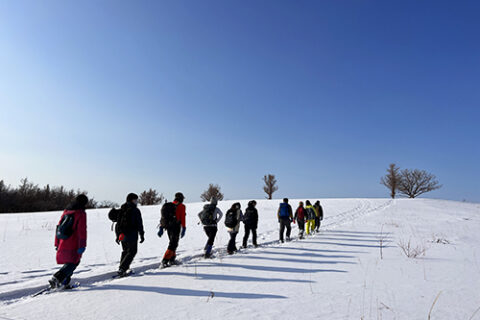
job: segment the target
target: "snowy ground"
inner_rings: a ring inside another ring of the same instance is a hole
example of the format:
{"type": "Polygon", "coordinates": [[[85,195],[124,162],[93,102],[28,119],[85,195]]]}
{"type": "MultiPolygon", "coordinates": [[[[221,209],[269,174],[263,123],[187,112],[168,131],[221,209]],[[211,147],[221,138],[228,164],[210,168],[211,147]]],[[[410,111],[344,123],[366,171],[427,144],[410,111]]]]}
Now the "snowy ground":
{"type": "MultiPolygon", "coordinates": [[[[185,265],[162,270],[158,268],[160,259],[167,246],[167,239],[155,236],[160,207],[141,207],[146,229],[146,242],[139,245],[139,252],[132,266],[137,273],[129,278],[111,280],[110,276],[117,269],[120,249],[116,244],[106,210],[88,210],[88,247],[74,278],[83,284],[71,292],[54,293],[34,298],[28,296],[42,287],[56,270],[53,232],[60,213],[47,213],[0,215],[0,319],[220,319],[224,318],[245,319],[427,319],[432,306],[431,319],[480,319],[480,205],[441,200],[323,199],[322,203],[326,216],[320,234],[282,244],[278,243],[278,227],[275,214],[279,201],[260,200],[258,206],[260,216],[259,235],[260,248],[250,248],[232,256],[225,255],[224,248],[228,240],[228,235],[222,223],[216,238],[217,259],[205,260],[200,257],[206,238],[196,216],[202,204],[187,204],[187,235],[181,240],[178,253],[185,265]],[[408,259],[399,245],[410,242],[412,249],[418,248],[426,250],[424,255],[408,259]]],[[[234,201],[224,201],[219,206],[224,212],[234,201]]],[[[292,233],[296,236],[298,230],[295,226],[292,233]]],[[[242,228],[236,245],[243,235],[242,228]]],[[[293,207],[299,200],[291,200],[293,207]]],[[[247,201],[241,201],[244,208],[247,201]]]]}

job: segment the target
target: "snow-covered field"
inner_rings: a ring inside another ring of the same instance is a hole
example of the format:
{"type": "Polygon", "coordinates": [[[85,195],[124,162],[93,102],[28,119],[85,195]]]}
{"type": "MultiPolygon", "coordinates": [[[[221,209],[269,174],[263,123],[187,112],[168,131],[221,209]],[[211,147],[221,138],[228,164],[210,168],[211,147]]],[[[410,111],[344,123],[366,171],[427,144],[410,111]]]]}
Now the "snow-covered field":
{"type": "MultiPolygon", "coordinates": [[[[278,244],[277,200],[259,200],[259,249],[250,248],[232,256],[225,255],[224,249],[229,237],[222,222],[216,240],[216,259],[204,260],[201,255],[206,238],[196,216],[203,204],[197,203],[187,204],[187,233],[180,243],[178,254],[185,264],[160,271],[159,262],[167,246],[168,238],[155,236],[160,207],[141,207],[146,231],[146,242],[139,245],[139,252],[132,266],[137,273],[129,278],[111,280],[111,276],[118,267],[120,248],[115,242],[106,210],[88,210],[88,246],[81,263],[73,277],[83,285],[73,291],[52,293],[34,298],[28,296],[43,286],[57,269],[53,244],[54,229],[60,212],[0,215],[0,319],[293,319],[428,319],[429,313],[432,319],[480,319],[480,204],[437,200],[341,199],[321,199],[326,216],[320,233],[301,240],[296,239],[298,227],[293,228],[294,241],[278,244]],[[408,258],[399,246],[407,247],[409,240],[411,249],[426,250],[416,258],[408,258]]],[[[223,201],[218,206],[225,212],[234,201],[223,201]]],[[[243,226],[237,240],[239,246],[243,233],[243,226]]],[[[290,200],[294,209],[299,200],[290,200]]],[[[248,201],[241,201],[243,209],[248,201]]]]}

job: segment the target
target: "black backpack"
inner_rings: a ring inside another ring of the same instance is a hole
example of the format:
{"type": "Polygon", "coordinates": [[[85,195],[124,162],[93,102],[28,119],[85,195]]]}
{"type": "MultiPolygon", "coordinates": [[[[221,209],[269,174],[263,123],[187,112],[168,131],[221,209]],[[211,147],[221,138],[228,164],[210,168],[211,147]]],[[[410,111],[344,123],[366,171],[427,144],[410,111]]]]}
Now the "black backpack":
{"type": "Polygon", "coordinates": [[[229,228],[234,228],[237,226],[238,222],[237,218],[237,214],[236,210],[229,209],[226,214],[225,221],[225,226],[229,228]]]}
{"type": "Polygon", "coordinates": [[[253,224],[255,221],[255,209],[253,208],[248,208],[245,210],[244,219],[244,223],[247,224],[253,224]]]}
{"type": "Polygon", "coordinates": [[[56,229],[56,236],[58,239],[65,240],[69,238],[73,233],[74,218],[74,214],[69,214],[63,216],[59,224],[56,229]]]}
{"type": "Polygon", "coordinates": [[[204,208],[200,214],[199,217],[203,225],[214,225],[216,224],[216,220],[214,219],[214,215],[216,207],[216,205],[211,204],[208,204],[204,205],[204,208]]]}
{"type": "Polygon", "coordinates": [[[177,223],[176,212],[177,205],[172,202],[168,202],[163,205],[161,209],[161,213],[160,226],[164,228],[167,228],[177,223]]]}
{"type": "Polygon", "coordinates": [[[122,208],[117,210],[118,209],[113,209],[117,211],[116,231],[118,235],[124,233],[124,234],[132,230],[133,229],[132,222],[131,212],[131,208],[122,206],[122,208]]]}
{"type": "Polygon", "coordinates": [[[121,209],[112,208],[109,212],[108,214],[108,218],[113,222],[117,222],[118,221],[121,210],[121,209]]]}

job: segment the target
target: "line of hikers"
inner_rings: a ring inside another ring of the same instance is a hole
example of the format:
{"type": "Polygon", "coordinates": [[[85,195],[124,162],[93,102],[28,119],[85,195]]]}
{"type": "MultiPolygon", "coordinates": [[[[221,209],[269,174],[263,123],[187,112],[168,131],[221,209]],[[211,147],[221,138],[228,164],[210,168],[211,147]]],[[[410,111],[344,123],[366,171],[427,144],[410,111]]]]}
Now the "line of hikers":
{"type": "MultiPolygon", "coordinates": [[[[58,264],[63,264],[60,270],[53,275],[49,282],[52,288],[69,287],[71,276],[79,264],[86,247],[86,217],[85,208],[89,199],[83,194],[78,196],[64,211],[56,228],[55,239],[56,259],[58,264]]],[[[130,192],[120,209],[111,209],[108,215],[109,219],[115,223],[116,243],[122,246],[119,268],[117,272],[117,277],[123,277],[131,273],[130,266],[137,252],[138,242],[145,242],[143,222],[140,210],[138,208],[138,196],[130,192]]],[[[169,244],[161,262],[162,268],[177,264],[176,251],[180,238],[184,238],[186,231],[186,208],[183,203],[185,199],[183,193],[177,192],[173,202],[166,202],[161,209],[161,216],[157,236],[162,237],[166,230],[169,240],[169,244]]],[[[319,230],[321,221],[323,217],[323,210],[318,200],[313,206],[308,199],[305,207],[301,201],[293,216],[291,207],[288,203],[288,199],[284,198],[277,211],[278,221],[280,225],[279,239],[283,244],[285,228],[287,241],[290,241],[291,223],[297,222],[299,229],[299,238],[303,239],[306,225],[306,233],[310,234],[319,230]]],[[[242,213],[240,202],[234,203],[226,213],[224,222],[230,237],[227,247],[228,255],[237,252],[236,237],[240,229],[240,223],[244,222],[245,232],[242,245],[244,249],[252,232],[252,244],[257,247],[258,212],[256,208],[256,200],[248,201],[247,209],[242,213]]],[[[204,258],[212,258],[212,250],[218,229],[217,225],[223,216],[222,212],[217,206],[217,199],[212,199],[210,203],[204,205],[203,209],[198,215],[208,239],[204,249],[204,258]]]]}

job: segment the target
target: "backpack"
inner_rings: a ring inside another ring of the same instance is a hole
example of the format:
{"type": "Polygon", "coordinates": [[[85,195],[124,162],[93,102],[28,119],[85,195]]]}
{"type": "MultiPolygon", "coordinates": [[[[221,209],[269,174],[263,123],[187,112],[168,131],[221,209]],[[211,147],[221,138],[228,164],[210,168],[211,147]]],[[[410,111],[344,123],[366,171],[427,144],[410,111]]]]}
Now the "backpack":
{"type": "Polygon", "coordinates": [[[280,210],[279,217],[282,218],[288,218],[289,216],[289,211],[288,204],[286,203],[281,203],[280,206],[280,210]]]}
{"type": "Polygon", "coordinates": [[[134,229],[132,213],[132,208],[128,206],[122,206],[118,211],[118,215],[117,222],[115,228],[117,235],[128,233],[134,229]]]}
{"type": "Polygon", "coordinates": [[[225,226],[229,228],[234,228],[236,227],[238,223],[237,214],[236,210],[229,209],[226,214],[225,219],[225,226]]]}
{"type": "Polygon", "coordinates": [[[214,225],[216,224],[216,220],[214,219],[214,215],[216,207],[215,205],[210,204],[206,204],[204,207],[204,209],[202,211],[199,215],[200,220],[203,225],[214,225]]]}
{"type": "Polygon", "coordinates": [[[253,224],[255,221],[255,216],[254,218],[255,213],[255,209],[253,208],[247,208],[244,215],[244,223],[247,224],[253,224]]]}
{"type": "Polygon", "coordinates": [[[56,229],[56,236],[58,239],[65,240],[69,238],[73,233],[74,218],[74,214],[68,214],[64,215],[63,216],[59,224],[56,229]]]}
{"type": "Polygon", "coordinates": [[[161,209],[161,213],[160,226],[166,228],[167,228],[177,223],[176,212],[177,205],[172,202],[168,202],[163,205],[161,209]]]}
{"type": "Polygon", "coordinates": [[[118,221],[121,210],[121,209],[112,208],[109,212],[108,214],[108,218],[113,222],[117,222],[118,221]]]}

